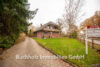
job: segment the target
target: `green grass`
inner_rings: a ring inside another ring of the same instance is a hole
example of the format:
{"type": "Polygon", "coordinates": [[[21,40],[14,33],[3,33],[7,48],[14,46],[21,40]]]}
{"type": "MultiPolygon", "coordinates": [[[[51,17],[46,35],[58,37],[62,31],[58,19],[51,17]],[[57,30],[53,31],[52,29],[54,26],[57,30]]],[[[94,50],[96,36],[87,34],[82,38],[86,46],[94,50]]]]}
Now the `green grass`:
{"type": "Polygon", "coordinates": [[[0,60],[2,60],[1,54],[0,56],[0,60]]]}
{"type": "Polygon", "coordinates": [[[81,60],[75,59],[66,59],[66,60],[71,62],[75,64],[80,67],[94,67],[94,65],[99,64],[100,64],[100,54],[99,54],[90,48],[89,48],[88,52],[89,51],[88,55],[85,54],[85,45],[80,42],[79,41],[75,39],[63,38],[48,39],[39,39],[33,38],[44,46],[48,48],[57,54],[62,56],[66,56],[73,55],[73,56],[80,55],[84,55],[84,59],[79,59],[81,60]]]}

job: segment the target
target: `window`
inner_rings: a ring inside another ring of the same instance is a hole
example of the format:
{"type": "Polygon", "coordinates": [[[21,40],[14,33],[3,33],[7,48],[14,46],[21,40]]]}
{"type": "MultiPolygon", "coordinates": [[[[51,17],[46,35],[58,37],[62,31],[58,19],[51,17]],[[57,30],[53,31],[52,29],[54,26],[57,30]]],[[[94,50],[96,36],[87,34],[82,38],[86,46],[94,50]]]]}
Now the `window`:
{"type": "Polygon", "coordinates": [[[50,32],[51,36],[53,33],[54,32],[50,32]]]}
{"type": "Polygon", "coordinates": [[[47,26],[47,29],[49,29],[49,26],[47,26]]]}
{"type": "Polygon", "coordinates": [[[45,34],[48,34],[48,32],[45,32],[45,34]]]}

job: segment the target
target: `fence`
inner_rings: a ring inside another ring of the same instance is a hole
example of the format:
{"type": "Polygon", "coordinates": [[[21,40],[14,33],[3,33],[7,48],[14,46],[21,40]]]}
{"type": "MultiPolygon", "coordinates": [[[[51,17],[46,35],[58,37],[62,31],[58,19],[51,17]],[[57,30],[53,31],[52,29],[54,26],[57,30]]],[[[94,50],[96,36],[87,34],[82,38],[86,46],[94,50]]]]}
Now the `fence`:
{"type": "MultiPolygon", "coordinates": [[[[95,50],[100,52],[100,39],[94,39],[90,38],[92,39],[87,39],[88,43],[88,46],[94,49],[95,49],[95,50]]],[[[85,44],[85,38],[78,38],[79,41],[85,44]]]]}

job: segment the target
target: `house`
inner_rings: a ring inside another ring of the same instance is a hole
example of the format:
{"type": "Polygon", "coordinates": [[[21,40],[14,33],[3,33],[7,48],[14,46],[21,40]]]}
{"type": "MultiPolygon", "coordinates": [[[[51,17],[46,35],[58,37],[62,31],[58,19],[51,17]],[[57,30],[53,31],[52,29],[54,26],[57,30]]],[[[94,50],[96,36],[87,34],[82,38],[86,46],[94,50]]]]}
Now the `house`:
{"type": "Polygon", "coordinates": [[[38,38],[56,38],[60,37],[60,30],[57,24],[53,23],[54,22],[50,22],[48,23],[47,23],[43,25],[40,26],[42,27],[40,27],[34,32],[34,36],[38,38]]]}

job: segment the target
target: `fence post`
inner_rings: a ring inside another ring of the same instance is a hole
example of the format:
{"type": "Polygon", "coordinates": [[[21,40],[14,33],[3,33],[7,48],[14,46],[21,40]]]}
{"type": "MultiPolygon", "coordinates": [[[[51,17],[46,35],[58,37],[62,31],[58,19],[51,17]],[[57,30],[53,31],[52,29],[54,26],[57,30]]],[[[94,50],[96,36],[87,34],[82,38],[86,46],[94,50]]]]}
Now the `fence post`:
{"type": "Polygon", "coordinates": [[[86,29],[86,36],[85,40],[86,46],[86,54],[88,54],[88,44],[87,37],[88,39],[87,32],[87,26],[86,29]]]}
{"type": "Polygon", "coordinates": [[[92,48],[94,48],[94,39],[92,37],[92,48]]]}

